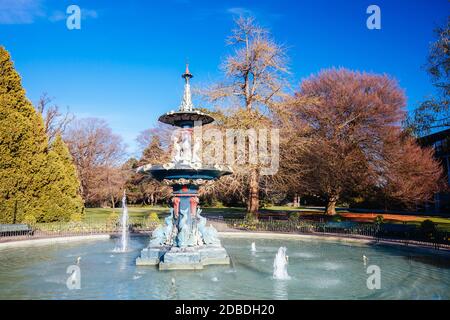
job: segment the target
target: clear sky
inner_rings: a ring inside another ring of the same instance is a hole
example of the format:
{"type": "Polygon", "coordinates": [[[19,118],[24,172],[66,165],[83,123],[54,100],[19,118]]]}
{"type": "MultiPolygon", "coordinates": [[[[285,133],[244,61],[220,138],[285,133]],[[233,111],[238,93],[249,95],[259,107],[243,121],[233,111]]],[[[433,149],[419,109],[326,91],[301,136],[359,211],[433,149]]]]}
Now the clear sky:
{"type": "Polygon", "coordinates": [[[311,0],[246,1],[178,0],[117,1],[107,0],[0,0],[0,44],[10,51],[30,100],[34,102],[46,91],[62,107],[68,106],[77,117],[100,117],[106,119],[115,132],[123,136],[131,155],[137,151],[135,139],[140,132],[155,124],[159,115],[179,106],[183,89],[182,74],[185,61],[189,59],[191,72],[195,75],[193,85],[206,84],[220,78],[219,63],[231,51],[224,42],[233,26],[233,18],[241,14],[253,15],[261,25],[270,29],[275,39],[289,47],[289,52],[293,86],[297,87],[301,79],[324,68],[341,67],[364,71],[389,74],[397,79],[406,92],[409,111],[422,99],[434,91],[423,68],[430,43],[434,40],[432,29],[445,23],[450,7],[448,0],[311,0]],[[67,30],[65,8],[76,3],[82,10],[81,30],[67,30]],[[381,8],[381,30],[370,30],[366,28],[367,6],[375,4],[381,8]]]}

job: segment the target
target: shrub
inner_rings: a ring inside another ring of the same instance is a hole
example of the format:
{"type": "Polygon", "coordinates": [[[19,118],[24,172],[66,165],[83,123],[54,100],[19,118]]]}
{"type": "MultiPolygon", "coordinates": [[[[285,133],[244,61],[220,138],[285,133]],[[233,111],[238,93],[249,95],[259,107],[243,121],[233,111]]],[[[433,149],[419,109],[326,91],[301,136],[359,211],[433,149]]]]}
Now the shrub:
{"type": "Polygon", "coordinates": [[[36,220],[35,216],[30,214],[26,214],[23,219],[22,222],[23,223],[31,226],[35,226],[37,221],[36,220]]]}
{"type": "Polygon", "coordinates": [[[331,220],[334,222],[342,222],[342,220],[343,220],[341,215],[337,214],[331,217],[333,218],[331,220]]]}
{"type": "Polygon", "coordinates": [[[81,222],[82,220],[82,214],[78,212],[77,213],[73,213],[70,217],[70,221],[73,222],[81,222]]]}
{"type": "Polygon", "coordinates": [[[366,200],[362,197],[355,197],[351,199],[351,202],[354,204],[359,204],[364,202],[366,200]]]}
{"type": "Polygon", "coordinates": [[[374,224],[378,226],[382,225],[384,223],[384,219],[383,215],[377,215],[374,219],[374,224]]]}
{"type": "Polygon", "coordinates": [[[259,208],[262,209],[266,209],[274,205],[273,204],[273,203],[265,199],[259,201],[259,208]]]}
{"type": "Polygon", "coordinates": [[[435,236],[437,230],[436,229],[436,224],[430,220],[428,219],[427,219],[423,221],[420,226],[420,230],[421,234],[427,238],[433,238],[433,236],[435,236]]]}
{"type": "Polygon", "coordinates": [[[295,211],[296,212],[291,212],[288,217],[289,221],[293,222],[297,222],[298,221],[300,217],[300,213],[295,211]]]}
{"type": "Polygon", "coordinates": [[[157,213],[155,212],[151,212],[147,219],[149,224],[160,224],[160,220],[157,213]]]}
{"type": "Polygon", "coordinates": [[[258,223],[258,219],[253,214],[247,213],[244,220],[240,225],[240,227],[249,230],[256,230],[256,227],[258,223]]]}
{"type": "Polygon", "coordinates": [[[219,208],[225,208],[225,206],[222,201],[217,200],[212,203],[212,207],[219,208]]]}
{"type": "Polygon", "coordinates": [[[254,223],[258,222],[258,219],[256,215],[249,213],[247,213],[244,220],[245,220],[246,223],[254,223]]]}
{"type": "Polygon", "coordinates": [[[224,208],[225,206],[222,201],[215,199],[209,199],[209,200],[203,203],[202,202],[202,207],[209,208],[224,208]]]}
{"type": "Polygon", "coordinates": [[[254,222],[250,221],[243,220],[245,221],[241,223],[240,222],[239,227],[245,229],[245,230],[249,230],[256,231],[257,229],[257,223],[255,219],[254,222]]]}

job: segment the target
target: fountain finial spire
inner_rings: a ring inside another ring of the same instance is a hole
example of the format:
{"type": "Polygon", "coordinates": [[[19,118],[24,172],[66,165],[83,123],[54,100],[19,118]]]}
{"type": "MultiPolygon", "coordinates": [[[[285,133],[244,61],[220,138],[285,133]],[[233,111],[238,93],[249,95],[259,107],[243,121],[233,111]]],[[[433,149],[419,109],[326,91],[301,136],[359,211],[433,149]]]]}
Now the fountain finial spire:
{"type": "Polygon", "coordinates": [[[189,80],[193,77],[189,70],[189,63],[186,63],[186,67],[185,72],[182,76],[185,80],[185,84],[184,93],[182,101],[180,108],[180,111],[192,111],[193,107],[190,88],[189,80]]]}

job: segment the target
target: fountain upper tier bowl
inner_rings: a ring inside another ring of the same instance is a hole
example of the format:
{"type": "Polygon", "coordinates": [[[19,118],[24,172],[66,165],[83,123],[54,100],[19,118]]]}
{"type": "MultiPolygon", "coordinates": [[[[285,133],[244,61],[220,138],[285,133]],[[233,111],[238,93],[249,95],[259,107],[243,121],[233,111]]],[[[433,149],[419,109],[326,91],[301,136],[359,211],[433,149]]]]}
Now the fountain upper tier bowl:
{"type": "Polygon", "coordinates": [[[175,126],[183,126],[184,123],[190,123],[198,121],[201,121],[202,125],[205,125],[213,122],[215,120],[211,116],[198,110],[193,110],[189,111],[171,111],[160,116],[159,121],[163,123],[169,124],[175,126]]]}

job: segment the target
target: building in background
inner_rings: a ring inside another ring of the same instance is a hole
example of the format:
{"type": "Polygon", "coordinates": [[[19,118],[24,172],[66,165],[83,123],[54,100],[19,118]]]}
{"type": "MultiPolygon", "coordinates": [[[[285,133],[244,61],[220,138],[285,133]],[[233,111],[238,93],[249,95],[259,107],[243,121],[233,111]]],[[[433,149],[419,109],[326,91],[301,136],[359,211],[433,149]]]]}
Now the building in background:
{"type": "MultiPolygon", "coordinates": [[[[442,166],[443,166],[447,181],[447,184],[450,188],[450,129],[438,132],[419,138],[419,143],[423,146],[430,146],[434,148],[435,153],[435,157],[440,161],[442,166]]],[[[435,195],[434,208],[435,206],[436,211],[450,213],[450,195],[449,191],[444,193],[439,193],[435,195]]]]}

